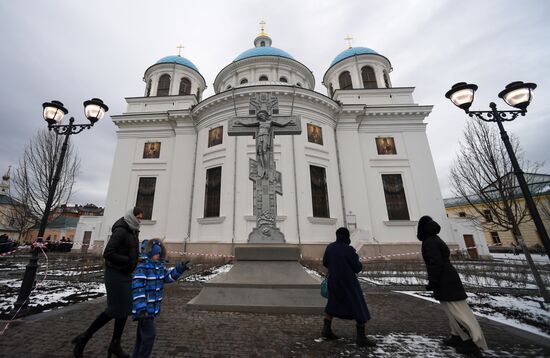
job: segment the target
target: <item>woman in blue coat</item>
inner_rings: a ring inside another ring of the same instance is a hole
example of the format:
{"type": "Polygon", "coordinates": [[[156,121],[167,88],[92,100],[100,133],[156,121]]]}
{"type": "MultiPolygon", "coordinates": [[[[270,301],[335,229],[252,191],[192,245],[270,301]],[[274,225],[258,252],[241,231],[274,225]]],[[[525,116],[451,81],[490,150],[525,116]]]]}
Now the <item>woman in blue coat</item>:
{"type": "Polygon", "coordinates": [[[365,324],[370,318],[369,310],[365,301],[361,287],[357,278],[357,274],[362,270],[362,265],[354,248],[350,246],[350,234],[348,229],[341,227],[336,232],[336,241],[328,245],[323,256],[323,264],[328,270],[327,276],[329,293],[328,300],[325,310],[324,326],[321,335],[327,339],[337,339],[337,336],[332,332],[331,325],[333,317],[350,320],[354,319],[356,322],[357,334],[356,342],[358,346],[376,346],[375,340],[365,336],[365,324]]]}

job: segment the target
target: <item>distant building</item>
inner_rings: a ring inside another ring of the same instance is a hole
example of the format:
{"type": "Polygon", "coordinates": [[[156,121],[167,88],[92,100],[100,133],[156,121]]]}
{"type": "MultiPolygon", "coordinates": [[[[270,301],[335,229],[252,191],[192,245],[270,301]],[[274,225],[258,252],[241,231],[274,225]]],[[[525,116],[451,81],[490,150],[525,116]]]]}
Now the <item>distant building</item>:
{"type": "MultiPolygon", "coordinates": [[[[493,220],[492,216],[489,210],[484,209],[485,206],[480,199],[474,197],[470,198],[473,204],[480,208],[480,211],[485,213],[483,216],[473,209],[464,198],[457,197],[453,198],[444,199],[445,206],[448,217],[452,220],[456,218],[479,220],[483,225],[483,232],[486,243],[490,246],[512,247],[512,243],[515,242],[511,231],[504,231],[496,225],[492,224],[493,220]]],[[[529,186],[535,200],[544,225],[548,233],[550,229],[550,175],[540,174],[526,174],[528,177],[529,186]]],[[[528,222],[520,224],[519,228],[526,244],[530,249],[540,249],[542,245],[535,226],[531,219],[528,222]]],[[[516,192],[516,199],[521,207],[525,207],[525,202],[519,186],[516,192]]]]}
{"type": "Polygon", "coordinates": [[[7,171],[2,177],[2,181],[0,185],[0,235],[7,235],[10,240],[19,241],[20,234],[16,224],[17,219],[15,213],[16,207],[21,204],[9,196],[9,190],[10,168],[7,171]]]}
{"type": "MultiPolygon", "coordinates": [[[[87,204],[83,206],[79,205],[72,205],[64,204],[53,209],[43,237],[51,242],[58,242],[62,240],[73,242],[76,234],[78,224],[80,217],[100,216],[103,215],[104,208],[91,204],[87,204]]],[[[35,226],[29,233],[26,240],[28,242],[34,242],[37,237],[39,228],[35,226]]]]}

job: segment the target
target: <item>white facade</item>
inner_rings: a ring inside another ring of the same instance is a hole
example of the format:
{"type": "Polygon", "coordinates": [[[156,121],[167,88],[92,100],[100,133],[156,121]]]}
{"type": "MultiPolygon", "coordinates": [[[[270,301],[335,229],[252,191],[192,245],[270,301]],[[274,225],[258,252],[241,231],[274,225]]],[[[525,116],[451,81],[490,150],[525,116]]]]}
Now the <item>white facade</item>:
{"type": "Polygon", "coordinates": [[[200,101],[206,85],[197,70],[176,58],[174,63],[157,63],[146,70],[145,81],[152,80],[149,97],[127,98],[127,112],[113,117],[118,138],[102,227],[99,240],[107,240],[112,224],[136,203],[138,184],[140,177],[156,177],[152,218],[142,223],[140,238],[161,237],[173,250],[231,254],[234,244],[244,244],[256,223],[253,213],[253,183],[249,179],[249,158],[255,159],[255,143],[252,137],[228,137],[228,119],[249,115],[249,101],[256,93],[269,92],[278,97],[279,115],[301,116],[302,135],[275,137],[274,150],[277,169],[282,173],[283,196],[278,196],[277,224],[288,243],[302,245],[303,255],[319,257],[326,244],[333,241],[335,229],[347,225],[353,233],[354,244],[365,247],[363,254],[369,255],[368,243],[377,245],[376,252],[418,251],[415,222],[423,215],[429,215],[442,224],[442,238],[452,238],[447,220],[426,134],[425,120],[433,107],[415,104],[412,95],[415,88],[389,88],[390,61],[381,55],[366,53],[344,58],[331,66],[323,78],[329,97],[314,91],[315,80],[310,70],[283,51],[271,47],[271,39],[264,34],[255,39],[256,47],[246,52],[221,71],[214,82],[215,95],[200,101]],[[399,174],[403,183],[409,220],[389,220],[382,179],[384,174],[399,174]],[[330,217],[313,217],[310,165],[325,168],[330,217]],[[206,169],[221,166],[220,216],[204,218],[206,169]],[[361,68],[365,64],[373,67],[378,88],[363,89],[361,85],[361,68]],[[164,72],[170,72],[175,81],[171,84],[169,96],[155,96],[158,79],[164,72]],[[392,137],[397,154],[377,154],[376,137],[392,137]],[[308,141],[307,124],[314,124],[322,129],[322,145],[308,141]],[[160,157],[143,159],[146,142],[161,142],[160,157]],[[209,130],[223,125],[222,144],[208,147],[209,130]],[[338,75],[343,71],[350,71],[353,89],[341,90],[338,85],[338,75]],[[182,76],[192,80],[191,95],[178,95],[177,83],[182,76]],[[262,48],[259,40],[268,39],[262,48]]]}
{"type": "Polygon", "coordinates": [[[459,248],[463,250],[464,253],[468,252],[468,247],[471,252],[474,248],[479,256],[489,257],[490,255],[489,249],[485,239],[484,234],[480,227],[479,223],[476,223],[477,219],[467,218],[448,218],[450,224],[454,242],[458,244],[459,248]],[[473,239],[474,246],[472,246],[466,242],[468,235],[473,239]]]}
{"type": "Polygon", "coordinates": [[[88,244],[87,244],[90,251],[102,251],[103,241],[100,237],[102,224],[103,224],[103,216],[97,216],[81,215],[78,220],[76,231],[73,240],[73,246],[72,251],[76,251],[81,252],[84,245],[85,244],[84,239],[87,233],[89,233],[90,240],[88,244]]]}

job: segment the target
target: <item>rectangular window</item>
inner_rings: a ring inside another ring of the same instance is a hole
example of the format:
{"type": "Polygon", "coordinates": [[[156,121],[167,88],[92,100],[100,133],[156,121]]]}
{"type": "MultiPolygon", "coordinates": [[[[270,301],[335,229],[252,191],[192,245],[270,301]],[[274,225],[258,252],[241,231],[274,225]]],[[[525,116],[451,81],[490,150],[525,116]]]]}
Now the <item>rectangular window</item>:
{"type": "Polygon", "coordinates": [[[402,178],[400,174],[382,174],[382,179],[384,192],[388,214],[388,220],[410,220],[402,178]]]}
{"type": "Polygon", "coordinates": [[[393,137],[377,137],[376,139],[375,137],[376,143],[377,151],[379,155],[394,155],[396,154],[396,150],[395,146],[394,139],[393,137]]]}
{"type": "Polygon", "coordinates": [[[219,217],[220,213],[221,186],[221,166],[216,168],[207,169],[206,174],[205,194],[204,213],[204,217],[219,217]]]}
{"type": "Polygon", "coordinates": [[[483,215],[486,221],[489,222],[493,222],[492,214],[490,210],[483,210],[483,215]]]}
{"type": "Polygon", "coordinates": [[[146,159],[152,158],[154,159],[159,158],[160,154],[161,142],[148,142],[144,144],[143,158],[146,159]]]}
{"type": "Polygon", "coordinates": [[[491,238],[494,244],[499,245],[501,245],[501,240],[500,240],[498,232],[491,232],[491,238]]]}
{"type": "Polygon", "coordinates": [[[460,212],[458,213],[459,217],[466,217],[466,213],[464,212],[460,212]]]}
{"type": "Polygon", "coordinates": [[[136,201],[136,206],[143,210],[143,220],[152,220],[152,214],[154,201],[154,197],[156,184],[156,177],[139,177],[138,191],[136,201]]]}
{"type": "Polygon", "coordinates": [[[210,128],[208,139],[208,147],[211,147],[217,145],[222,144],[223,140],[223,126],[221,126],[211,129],[210,128]]]}
{"type": "Polygon", "coordinates": [[[308,142],[314,143],[316,144],[323,145],[323,141],[322,128],[318,126],[308,123],[307,126],[307,130],[308,142]]]}
{"type": "Polygon", "coordinates": [[[327,188],[326,173],[325,168],[316,166],[310,166],[311,189],[312,193],[312,197],[313,217],[321,217],[328,218],[330,217],[328,192],[327,188]]]}

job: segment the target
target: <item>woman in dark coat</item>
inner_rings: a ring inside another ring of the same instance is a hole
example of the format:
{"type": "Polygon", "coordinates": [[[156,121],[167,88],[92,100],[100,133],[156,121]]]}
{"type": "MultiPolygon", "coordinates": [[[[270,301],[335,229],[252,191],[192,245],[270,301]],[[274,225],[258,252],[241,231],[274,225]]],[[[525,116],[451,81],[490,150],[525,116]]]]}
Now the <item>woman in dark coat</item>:
{"type": "Polygon", "coordinates": [[[480,355],[480,349],[487,349],[487,345],[480,327],[466,301],[467,296],[459,276],[449,259],[450,251],[445,242],[437,235],[440,231],[440,225],[428,216],[423,216],[419,221],[417,231],[417,237],[422,243],[422,255],[426,265],[428,276],[428,283],[427,290],[433,290],[435,299],[440,301],[449,319],[451,330],[451,336],[445,340],[444,344],[455,347],[458,353],[471,353],[480,355]]]}
{"type": "Polygon", "coordinates": [[[126,215],[115,222],[112,227],[112,234],[105,248],[103,255],[105,262],[105,272],[104,277],[107,296],[107,308],[99,315],[85,332],[75,337],[71,342],[75,345],[73,351],[75,357],[82,357],[85,346],[95,333],[112,319],[115,319],[114,330],[111,342],[108,349],[108,358],[113,354],[117,357],[130,357],[122,349],[120,342],[127,318],[132,313],[132,274],[137,265],[139,252],[139,241],[138,237],[140,224],[143,214],[141,208],[135,207],[126,213],[126,215]]]}
{"type": "Polygon", "coordinates": [[[365,332],[365,324],[370,318],[369,311],[365,301],[361,287],[357,278],[357,274],[362,270],[362,265],[354,248],[350,246],[350,234],[348,229],[341,227],[336,232],[336,241],[328,245],[323,256],[323,264],[328,270],[327,278],[329,295],[325,311],[324,326],[322,332],[322,336],[328,339],[338,339],[331,330],[332,317],[356,321],[357,335],[356,342],[358,346],[375,346],[376,342],[371,338],[366,337],[365,332]]]}

